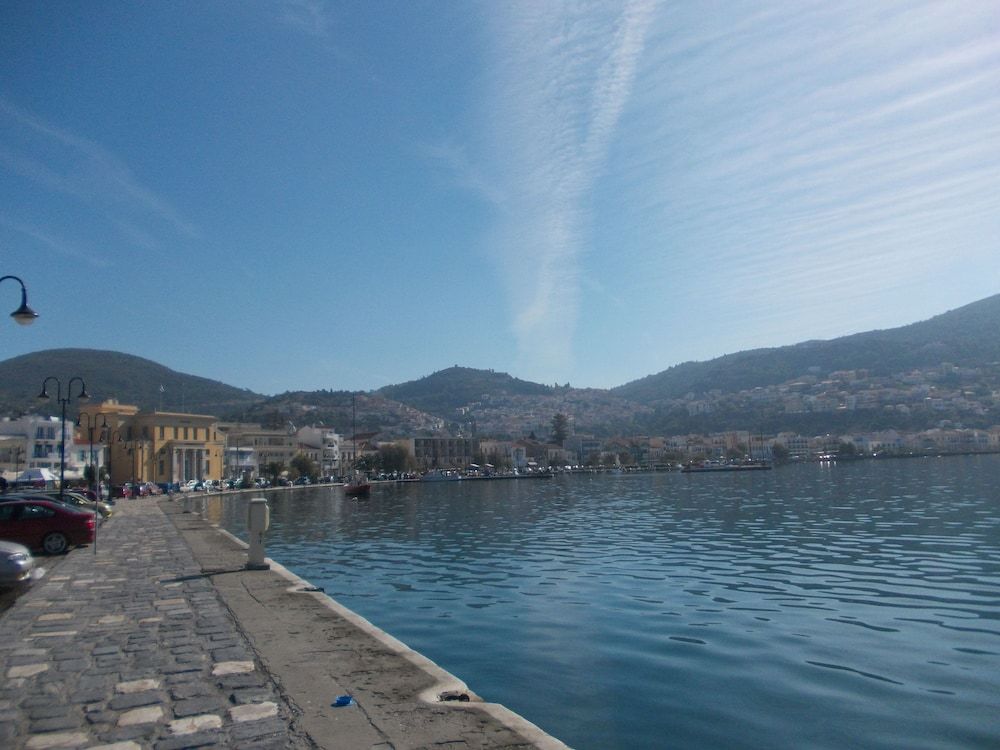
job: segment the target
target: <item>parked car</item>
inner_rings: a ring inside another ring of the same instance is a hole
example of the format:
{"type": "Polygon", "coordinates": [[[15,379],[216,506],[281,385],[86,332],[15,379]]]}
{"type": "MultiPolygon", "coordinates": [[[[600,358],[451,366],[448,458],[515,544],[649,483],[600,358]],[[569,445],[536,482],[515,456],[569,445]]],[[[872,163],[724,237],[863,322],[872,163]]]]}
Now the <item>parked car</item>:
{"type": "Polygon", "coordinates": [[[0,504],[0,539],[17,542],[33,549],[40,549],[49,554],[62,554],[72,547],[93,543],[96,525],[95,513],[78,509],[53,500],[34,498],[19,498],[0,504]]]}
{"type": "Polygon", "coordinates": [[[11,588],[21,586],[31,581],[34,568],[34,560],[28,548],[21,544],[9,541],[0,541],[0,588],[11,588]]]}
{"type": "MultiPolygon", "coordinates": [[[[40,493],[37,493],[36,496],[59,501],[85,510],[89,510],[94,511],[96,502],[79,493],[71,491],[64,491],[61,499],[58,490],[51,490],[40,493]]],[[[111,505],[97,500],[96,505],[97,511],[101,514],[102,518],[106,518],[110,517],[113,511],[111,505]]]]}
{"type": "Polygon", "coordinates": [[[306,486],[311,484],[310,480],[308,476],[300,476],[293,481],[293,484],[299,486],[306,486]]]}

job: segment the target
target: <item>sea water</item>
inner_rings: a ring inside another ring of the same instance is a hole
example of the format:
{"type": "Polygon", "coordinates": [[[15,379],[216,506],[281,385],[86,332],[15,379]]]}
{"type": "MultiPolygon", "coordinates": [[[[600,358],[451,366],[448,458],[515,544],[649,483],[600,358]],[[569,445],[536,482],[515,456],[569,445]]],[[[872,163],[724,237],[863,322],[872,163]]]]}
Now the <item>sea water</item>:
{"type": "MultiPolygon", "coordinates": [[[[1000,748],[1000,455],[789,465],[766,472],[698,474],[660,473],[560,476],[550,480],[503,480],[375,485],[370,500],[346,499],[339,488],[326,486],[268,494],[272,509],[267,554],[466,682],[482,698],[504,704],[575,748],[978,748],[1000,748]]],[[[224,526],[243,536],[244,499],[225,501],[224,526]]]]}

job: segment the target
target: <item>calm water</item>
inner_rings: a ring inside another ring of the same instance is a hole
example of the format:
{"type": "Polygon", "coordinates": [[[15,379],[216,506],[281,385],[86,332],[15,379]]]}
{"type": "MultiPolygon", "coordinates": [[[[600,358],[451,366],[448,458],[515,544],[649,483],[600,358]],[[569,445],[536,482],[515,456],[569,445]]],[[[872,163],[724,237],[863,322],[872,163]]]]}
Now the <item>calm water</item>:
{"type": "MultiPolygon", "coordinates": [[[[267,554],[464,680],[482,697],[503,703],[576,748],[998,748],[1000,735],[1000,455],[792,466],[754,474],[581,476],[556,479],[376,486],[369,501],[346,500],[339,489],[330,487],[273,495],[267,554]]],[[[224,525],[242,535],[243,506],[235,500],[226,505],[224,525]]]]}

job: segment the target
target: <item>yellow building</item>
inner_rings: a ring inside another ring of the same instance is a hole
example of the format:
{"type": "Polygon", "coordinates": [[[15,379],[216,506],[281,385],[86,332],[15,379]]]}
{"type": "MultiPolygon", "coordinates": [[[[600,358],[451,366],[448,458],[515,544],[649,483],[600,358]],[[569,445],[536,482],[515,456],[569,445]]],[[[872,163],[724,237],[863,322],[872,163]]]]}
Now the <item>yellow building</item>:
{"type": "Polygon", "coordinates": [[[119,485],[129,481],[163,483],[183,483],[189,480],[221,479],[223,475],[224,438],[217,429],[217,419],[212,416],[157,411],[141,412],[136,406],[124,405],[111,400],[95,406],[85,404],[80,411],[89,415],[94,424],[105,426],[105,442],[109,445],[108,466],[112,485],[119,485]]]}

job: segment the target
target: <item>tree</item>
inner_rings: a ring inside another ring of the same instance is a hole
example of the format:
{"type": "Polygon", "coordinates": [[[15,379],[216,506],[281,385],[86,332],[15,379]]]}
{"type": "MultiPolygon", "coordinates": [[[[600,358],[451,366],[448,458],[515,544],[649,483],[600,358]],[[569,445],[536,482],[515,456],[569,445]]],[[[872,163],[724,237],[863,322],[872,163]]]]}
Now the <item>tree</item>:
{"type": "Polygon", "coordinates": [[[412,468],[412,458],[407,450],[402,446],[395,444],[382,445],[379,449],[380,463],[383,471],[390,472],[404,472],[412,468]]]}
{"type": "Polygon", "coordinates": [[[314,461],[304,454],[300,453],[291,459],[290,466],[296,478],[300,476],[316,477],[318,473],[316,465],[314,461]]]}
{"type": "Polygon", "coordinates": [[[858,453],[857,448],[853,442],[844,441],[840,441],[838,445],[838,451],[837,449],[838,456],[845,458],[852,458],[856,457],[858,453]]]}
{"type": "Polygon", "coordinates": [[[787,460],[789,456],[789,452],[787,448],[783,443],[776,442],[772,445],[771,452],[773,460],[777,463],[781,463],[787,460]]]}
{"type": "Polygon", "coordinates": [[[275,483],[285,470],[285,466],[283,462],[278,461],[274,461],[268,463],[265,467],[265,472],[268,478],[274,483],[275,483]]]}
{"type": "Polygon", "coordinates": [[[562,413],[556,413],[552,419],[552,442],[562,446],[568,435],[568,419],[566,415],[562,413]]]}

